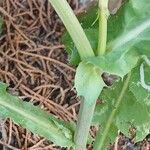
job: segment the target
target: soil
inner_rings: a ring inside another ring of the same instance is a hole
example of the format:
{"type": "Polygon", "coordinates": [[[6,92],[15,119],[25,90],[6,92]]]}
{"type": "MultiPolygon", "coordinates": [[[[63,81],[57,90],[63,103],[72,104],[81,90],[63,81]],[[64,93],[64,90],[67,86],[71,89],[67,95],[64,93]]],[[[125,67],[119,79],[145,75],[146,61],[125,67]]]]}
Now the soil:
{"type": "MultiPolygon", "coordinates": [[[[31,102],[35,105],[39,105],[41,108],[49,113],[53,114],[58,118],[67,121],[76,121],[80,103],[73,88],[73,81],[75,72],[75,68],[69,65],[68,61],[68,57],[65,51],[64,45],[61,42],[61,36],[65,29],[62,23],[52,8],[47,0],[7,0],[3,1],[0,1],[0,15],[4,18],[3,32],[0,38],[0,80],[8,84],[9,86],[8,90],[14,95],[19,96],[23,101],[31,102]]],[[[0,119],[0,150],[61,150],[65,150],[59,147],[43,138],[28,131],[17,125],[10,119],[5,119],[7,120],[0,119]]],[[[141,150],[150,150],[150,140],[145,140],[137,146],[130,140],[122,136],[118,136],[120,137],[117,141],[117,150],[132,150],[140,147],[141,150]]],[[[70,0],[69,2],[76,14],[83,10],[83,9],[77,0],[70,0]]],[[[91,128],[91,134],[95,137],[95,128],[91,128]]],[[[110,150],[114,150],[114,144],[110,146],[110,150]]],[[[87,149],[91,150],[90,145],[87,149]]]]}

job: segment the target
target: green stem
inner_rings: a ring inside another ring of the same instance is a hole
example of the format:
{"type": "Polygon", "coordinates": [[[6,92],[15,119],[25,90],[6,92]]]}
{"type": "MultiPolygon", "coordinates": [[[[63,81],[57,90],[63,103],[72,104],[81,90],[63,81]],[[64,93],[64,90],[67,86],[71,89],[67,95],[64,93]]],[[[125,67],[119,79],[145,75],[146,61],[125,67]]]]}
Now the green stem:
{"type": "Polygon", "coordinates": [[[66,0],[49,0],[49,1],[54,8],[57,13],[63,22],[70,35],[74,42],[77,48],[81,58],[82,59],[89,57],[93,57],[94,55],[94,53],[90,44],[80,24],[66,0]]]}
{"type": "Polygon", "coordinates": [[[100,130],[98,131],[94,145],[94,150],[102,150],[103,148],[103,146],[107,137],[109,130],[116,114],[116,112],[117,112],[122,101],[125,93],[128,87],[129,82],[131,75],[131,73],[129,73],[126,80],[124,84],[121,92],[114,107],[116,109],[114,109],[109,117],[105,127],[103,131],[101,132],[100,130]]]}
{"type": "Polygon", "coordinates": [[[81,102],[80,108],[78,121],[77,126],[76,132],[75,134],[75,138],[76,150],[86,150],[86,146],[88,138],[90,127],[92,120],[93,116],[96,103],[96,101],[90,105],[85,101],[87,100],[82,99],[81,102]]]}
{"type": "Polygon", "coordinates": [[[106,50],[107,34],[107,21],[109,12],[108,9],[108,0],[99,0],[99,35],[98,46],[97,53],[98,55],[102,55],[104,54],[106,50]]]}

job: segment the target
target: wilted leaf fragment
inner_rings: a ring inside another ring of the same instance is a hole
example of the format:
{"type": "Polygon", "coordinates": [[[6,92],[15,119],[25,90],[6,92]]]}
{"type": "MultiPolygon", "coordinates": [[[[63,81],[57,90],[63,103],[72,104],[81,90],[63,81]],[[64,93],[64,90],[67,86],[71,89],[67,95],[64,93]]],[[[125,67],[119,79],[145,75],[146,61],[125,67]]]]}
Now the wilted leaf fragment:
{"type": "Polygon", "coordinates": [[[72,126],[68,123],[61,121],[57,119],[53,116],[43,111],[38,107],[33,106],[31,103],[24,102],[19,99],[15,96],[10,95],[6,90],[7,85],[1,82],[0,83],[0,115],[3,117],[8,118],[12,118],[15,122],[16,123],[28,129],[32,132],[36,134],[38,134],[45,137],[49,140],[50,140],[56,144],[63,147],[70,147],[74,145],[72,141],[73,139],[73,130],[72,126]]]}

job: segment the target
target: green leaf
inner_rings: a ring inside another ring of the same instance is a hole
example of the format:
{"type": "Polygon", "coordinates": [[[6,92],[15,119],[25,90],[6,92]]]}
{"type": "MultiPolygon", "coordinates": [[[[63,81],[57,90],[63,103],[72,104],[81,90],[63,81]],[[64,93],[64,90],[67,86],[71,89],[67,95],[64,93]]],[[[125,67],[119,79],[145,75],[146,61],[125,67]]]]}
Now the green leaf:
{"type": "Polygon", "coordinates": [[[85,63],[86,62],[81,62],[78,67],[76,72],[75,79],[75,87],[77,91],[78,96],[83,96],[85,100],[88,104],[92,104],[98,98],[101,91],[105,84],[104,83],[101,77],[101,73],[98,68],[97,68],[91,64],[85,63]]]}
{"type": "Polygon", "coordinates": [[[133,136],[131,131],[130,133],[130,129],[135,129],[136,131],[136,136],[135,138],[136,142],[141,141],[150,133],[150,112],[148,110],[148,106],[143,103],[140,103],[134,100],[135,99],[132,93],[130,93],[126,95],[121,106],[120,109],[119,113],[117,114],[116,121],[116,125],[121,132],[126,136],[132,138],[134,135],[133,136]]]}
{"type": "Polygon", "coordinates": [[[150,10],[150,3],[146,0],[140,1],[142,0],[130,0],[124,7],[122,10],[123,14],[123,16],[119,16],[120,20],[119,23],[124,25],[123,26],[122,30],[121,28],[116,28],[114,25],[114,30],[120,30],[120,32],[116,39],[108,44],[108,48],[111,50],[120,50],[125,47],[128,49],[134,48],[138,49],[137,50],[140,54],[144,54],[148,53],[149,49],[145,49],[150,46],[150,16],[149,18],[150,13],[149,8],[150,10]],[[143,47],[139,46],[139,45],[144,42],[145,42],[145,46],[144,44],[143,47]]]}
{"type": "Polygon", "coordinates": [[[133,93],[136,98],[138,102],[141,102],[149,106],[150,106],[150,74],[149,76],[150,70],[150,66],[147,64],[146,63],[144,60],[143,62],[142,61],[140,67],[139,65],[136,69],[135,68],[133,73],[132,76],[132,81],[129,88],[132,93],[133,93]],[[144,67],[143,70],[145,72],[141,72],[140,70],[142,66],[142,63],[143,63],[144,67]],[[142,81],[141,81],[142,76],[144,77],[145,81],[143,82],[145,82],[144,86],[142,81]],[[145,88],[145,83],[149,88],[148,90],[146,86],[145,88]]]}
{"type": "Polygon", "coordinates": [[[108,42],[107,46],[108,50],[121,50],[123,47],[123,50],[126,46],[126,49],[136,49],[139,53],[141,55],[145,54],[150,56],[149,49],[148,47],[150,46],[150,19],[149,17],[150,13],[149,11],[150,7],[150,3],[146,0],[140,1],[142,0],[129,0],[131,1],[126,1],[126,2],[121,8],[118,13],[114,16],[112,16],[112,18],[109,23],[111,26],[108,27],[108,30],[113,31],[115,31],[110,33],[108,32],[108,37],[110,40],[108,40],[108,42]],[[110,37],[110,34],[115,34],[115,36],[113,38],[109,38],[110,37]]]}
{"type": "MultiPolygon", "coordinates": [[[[113,104],[111,104],[111,101],[105,102],[106,101],[102,101],[102,103],[97,105],[95,109],[94,115],[93,119],[92,124],[98,126],[100,124],[99,130],[100,130],[98,134],[97,132],[97,137],[95,137],[99,140],[93,144],[97,145],[97,143],[99,143],[102,138],[103,134],[104,136],[103,132],[105,128],[107,121],[108,120],[111,113],[114,108],[113,104]]],[[[118,133],[118,129],[113,121],[109,129],[109,131],[107,135],[106,140],[104,141],[102,149],[107,149],[109,144],[114,142],[116,137],[117,137],[118,133]]]]}
{"type": "Polygon", "coordinates": [[[82,28],[86,29],[97,28],[98,26],[98,3],[96,1],[92,1],[94,2],[90,3],[89,7],[88,5],[85,11],[81,13],[77,16],[80,23],[82,27],[82,28]]]}
{"type": "Polygon", "coordinates": [[[87,59],[87,62],[92,64],[102,70],[102,72],[106,72],[112,74],[120,76],[122,78],[136,66],[137,63],[139,58],[138,54],[134,50],[130,51],[126,49],[123,49],[119,51],[112,51],[104,55],[91,58],[87,59]]]}
{"type": "MultiPolygon", "coordinates": [[[[95,4],[90,7],[83,13],[78,16],[80,23],[84,29],[84,31],[89,40],[93,50],[96,51],[98,42],[98,26],[99,28],[98,19],[98,7],[97,3],[93,3],[95,4]]],[[[62,37],[62,41],[66,47],[67,52],[71,55],[70,62],[74,65],[78,65],[81,60],[79,59],[79,55],[75,46],[72,39],[71,38],[68,33],[67,31],[62,37]]],[[[108,41],[112,40],[112,39],[116,38],[116,36],[120,33],[119,31],[121,30],[114,30],[114,26],[119,29],[122,29],[122,24],[116,23],[117,22],[118,22],[120,18],[119,19],[118,15],[114,15],[114,16],[109,18],[108,23],[108,41]]],[[[122,15],[122,11],[119,11],[120,16],[122,15]]]]}
{"type": "Polygon", "coordinates": [[[73,141],[73,128],[71,124],[67,123],[57,119],[53,116],[43,111],[38,107],[34,106],[30,103],[24,102],[19,99],[15,96],[10,95],[6,90],[7,85],[1,82],[0,83],[0,115],[3,117],[8,118],[8,117],[13,119],[15,122],[16,123],[28,129],[32,132],[40,135],[47,138],[49,140],[60,146],[65,147],[70,147],[74,146],[73,141]]]}
{"type": "MultiPolygon", "coordinates": [[[[112,144],[115,140],[118,134],[118,128],[114,125],[116,124],[112,123],[109,129],[109,133],[107,135],[107,140],[104,141],[106,142],[104,142],[102,147],[100,148],[103,150],[107,150],[110,144],[112,144]]],[[[97,140],[94,144],[94,149],[92,150],[96,150],[95,147],[97,147],[100,142],[103,135],[103,132],[105,125],[103,124],[102,123],[99,130],[102,131],[98,133],[100,134],[97,134],[97,140]]]]}
{"type": "MultiPolygon", "coordinates": [[[[150,98],[148,97],[150,92],[146,89],[142,88],[142,86],[140,86],[140,71],[141,61],[140,64],[132,71],[130,77],[128,74],[128,81],[127,79],[121,80],[115,83],[112,87],[105,89],[103,89],[101,96],[100,94],[100,99],[102,99],[103,103],[96,106],[93,122],[95,124],[100,124],[102,127],[101,135],[105,134],[105,138],[102,140],[106,141],[107,141],[107,137],[112,133],[110,132],[111,126],[116,126],[118,131],[120,131],[125,135],[128,137],[132,138],[134,136],[130,130],[134,128],[136,132],[135,141],[140,141],[142,140],[149,134],[150,130],[150,106],[148,102],[150,101],[150,98]],[[125,86],[126,86],[125,90],[123,90],[125,86]]],[[[144,71],[145,69],[145,77],[146,81],[150,81],[149,79],[150,70],[148,66],[145,66],[144,71]]],[[[99,140],[101,140],[102,136],[101,137],[99,140]]]]}
{"type": "MultiPolygon", "coordinates": [[[[78,65],[79,64],[81,60],[78,52],[71,38],[68,33],[65,33],[62,37],[62,42],[65,44],[67,53],[70,55],[69,62],[74,65],[78,65]]],[[[97,30],[93,29],[88,29],[84,30],[84,31],[88,39],[89,40],[93,50],[96,51],[96,48],[98,47],[96,47],[98,43],[97,41],[98,37],[97,30]]]]}
{"type": "Polygon", "coordinates": [[[66,32],[62,37],[62,40],[63,44],[67,45],[65,47],[65,48],[67,52],[69,55],[69,63],[74,65],[78,65],[81,60],[81,59],[77,50],[72,40],[71,39],[70,35],[66,32]]]}
{"type": "MultiPolygon", "coordinates": [[[[139,0],[132,0],[130,1],[125,1],[124,4],[115,15],[110,16],[108,20],[108,31],[107,48],[108,52],[111,51],[120,51],[123,49],[128,51],[130,50],[132,51],[133,49],[137,51],[140,55],[145,55],[150,56],[149,48],[150,46],[150,17],[149,19],[150,11],[150,3],[146,0],[143,1],[139,0]]],[[[92,25],[93,21],[97,18],[97,8],[95,7],[90,8],[85,14],[82,14],[79,18],[80,21],[85,31],[90,28],[91,30],[90,34],[92,36],[97,33],[98,35],[98,23],[96,22],[93,27],[92,25]],[[93,15],[94,16],[88,18],[88,14],[89,16],[93,15]],[[92,32],[92,28],[93,30],[94,28],[93,33],[92,32]]],[[[97,41],[98,40],[93,38],[88,39],[92,41],[96,40],[97,41]]],[[[73,55],[75,60],[76,56],[77,55],[73,55]]],[[[73,50],[71,51],[75,50],[75,45],[73,50]]],[[[93,46],[96,47],[97,45],[93,46]]]]}

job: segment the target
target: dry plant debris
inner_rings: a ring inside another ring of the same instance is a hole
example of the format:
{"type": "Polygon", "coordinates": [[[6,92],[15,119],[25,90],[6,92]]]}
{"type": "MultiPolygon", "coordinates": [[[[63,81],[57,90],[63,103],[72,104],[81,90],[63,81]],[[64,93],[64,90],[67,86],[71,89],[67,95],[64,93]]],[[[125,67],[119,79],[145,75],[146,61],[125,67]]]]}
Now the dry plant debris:
{"type": "MultiPolygon", "coordinates": [[[[36,105],[38,105],[44,110],[55,115],[55,116],[66,121],[75,121],[77,117],[76,111],[77,111],[79,103],[77,100],[72,84],[75,69],[68,65],[67,56],[64,50],[64,46],[60,44],[60,37],[63,32],[64,28],[61,22],[47,0],[6,0],[0,2],[0,14],[4,20],[4,30],[2,35],[0,38],[0,80],[6,82],[9,86],[9,91],[14,94],[18,96],[25,101],[30,101],[36,105]]],[[[27,131],[19,126],[14,124],[9,118],[8,120],[1,120],[1,131],[3,139],[0,142],[0,144],[5,145],[5,149],[10,149],[17,150],[15,149],[44,150],[55,150],[60,148],[42,138],[27,131]]],[[[75,1],[71,4],[76,8],[78,8],[78,3],[79,2],[75,1]]]]}

